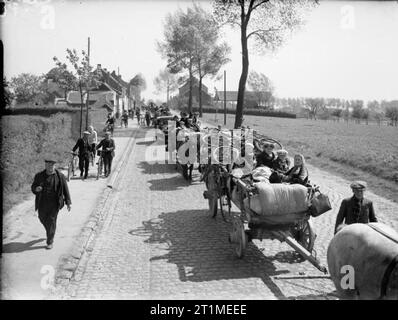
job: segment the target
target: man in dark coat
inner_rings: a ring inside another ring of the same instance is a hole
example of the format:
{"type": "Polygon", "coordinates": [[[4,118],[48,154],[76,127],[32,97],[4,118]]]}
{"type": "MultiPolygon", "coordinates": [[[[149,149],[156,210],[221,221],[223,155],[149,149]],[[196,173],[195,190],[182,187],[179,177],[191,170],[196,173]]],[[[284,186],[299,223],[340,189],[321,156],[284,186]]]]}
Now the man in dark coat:
{"type": "Polygon", "coordinates": [[[73,153],[78,147],[79,151],[79,161],[80,177],[83,177],[83,171],[84,173],[84,178],[85,180],[88,176],[89,164],[90,157],[90,153],[93,152],[92,147],[92,146],[89,142],[88,138],[90,134],[90,132],[86,131],[84,131],[83,136],[83,138],[79,138],[76,143],[76,144],[73,148],[73,153]]]}
{"type": "Polygon", "coordinates": [[[56,228],[56,224],[58,212],[63,208],[66,203],[69,212],[71,209],[71,200],[67,183],[65,176],[55,168],[55,160],[45,160],[45,165],[46,169],[36,174],[31,188],[32,192],[36,195],[35,202],[35,211],[38,211],[38,216],[46,231],[47,239],[47,249],[52,249],[56,228]]]}
{"type": "Polygon", "coordinates": [[[101,148],[105,152],[103,153],[104,167],[105,177],[108,177],[111,172],[113,158],[115,154],[115,143],[113,139],[111,139],[111,133],[106,131],[105,135],[105,139],[104,139],[98,144],[96,148],[97,150],[101,148]]]}
{"type": "Polygon", "coordinates": [[[360,181],[355,181],[350,185],[354,194],[351,198],[347,198],[342,201],[341,206],[336,219],[335,230],[335,234],[345,225],[356,223],[362,223],[377,222],[372,201],[364,198],[364,192],[367,186],[366,182],[360,181]]]}

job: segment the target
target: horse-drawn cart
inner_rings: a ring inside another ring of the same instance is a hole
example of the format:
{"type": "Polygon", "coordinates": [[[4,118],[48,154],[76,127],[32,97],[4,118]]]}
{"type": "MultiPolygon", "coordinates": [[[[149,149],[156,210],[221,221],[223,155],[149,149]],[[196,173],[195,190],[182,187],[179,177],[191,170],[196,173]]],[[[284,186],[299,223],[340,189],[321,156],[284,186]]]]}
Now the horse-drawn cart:
{"type": "MultiPolygon", "coordinates": [[[[261,240],[266,239],[276,239],[285,242],[322,272],[327,273],[326,268],[319,263],[314,246],[316,236],[311,218],[322,213],[315,209],[313,201],[319,191],[318,187],[307,185],[271,184],[267,181],[254,182],[251,174],[235,174],[236,170],[232,170],[230,166],[219,164],[209,164],[203,170],[203,178],[206,183],[207,190],[203,196],[208,199],[211,216],[216,217],[218,202],[224,219],[233,225],[229,235],[229,240],[234,246],[234,251],[239,258],[243,257],[248,243],[255,239],[261,240]],[[240,212],[231,212],[231,206],[233,202],[238,208],[240,212]]],[[[254,147],[260,140],[271,141],[282,147],[280,143],[273,139],[258,136],[253,140],[254,147]]]]}

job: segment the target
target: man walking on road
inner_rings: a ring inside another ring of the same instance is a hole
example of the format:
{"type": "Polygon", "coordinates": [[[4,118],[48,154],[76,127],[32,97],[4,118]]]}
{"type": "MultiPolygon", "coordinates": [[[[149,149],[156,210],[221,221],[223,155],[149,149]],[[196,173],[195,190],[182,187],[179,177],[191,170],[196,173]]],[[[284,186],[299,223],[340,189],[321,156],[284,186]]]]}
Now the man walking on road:
{"type": "Polygon", "coordinates": [[[341,206],[336,219],[335,230],[335,234],[345,225],[356,223],[362,223],[377,222],[372,201],[364,198],[364,193],[367,186],[366,182],[360,181],[354,181],[350,186],[354,194],[351,198],[347,198],[342,201],[341,206]]]}
{"type": "Polygon", "coordinates": [[[111,135],[110,131],[105,133],[105,138],[98,144],[96,148],[97,150],[101,148],[104,152],[103,159],[104,157],[104,165],[105,177],[108,177],[111,172],[112,165],[112,161],[115,154],[115,143],[113,139],[111,139],[111,135]]]}
{"type": "Polygon", "coordinates": [[[47,249],[52,249],[56,228],[57,215],[64,206],[65,202],[69,212],[71,209],[71,199],[66,179],[64,175],[55,168],[55,161],[50,159],[45,161],[45,170],[40,172],[35,175],[33,183],[31,187],[32,192],[36,195],[35,202],[35,211],[38,211],[38,216],[46,231],[47,241],[47,249]]]}
{"type": "Polygon", "coordinates": [[[89,165],[90,153],[92,152],[92,148],[90,144],[89,139],[88,140],[90,133],[89,131],[84,131],[83,136],[83,138],[79,138],[76,143],[76,144],[73,148],[73,153],[78,147],[79,149],[79,161],[80,177],[83,177],[83,171],[84,173],[84,178],[82,179],[87,179],[88,175],[89,165]]]}

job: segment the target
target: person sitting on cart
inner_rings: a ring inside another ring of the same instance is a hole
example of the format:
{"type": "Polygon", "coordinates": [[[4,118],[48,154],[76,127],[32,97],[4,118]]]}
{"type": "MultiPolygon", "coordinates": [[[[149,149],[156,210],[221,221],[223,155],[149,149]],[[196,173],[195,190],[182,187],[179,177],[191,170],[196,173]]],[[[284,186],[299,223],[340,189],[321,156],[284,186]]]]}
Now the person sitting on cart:
{"type": "Polygon", "coordinates": [[[305,165],[305,159],[303,155],[301,154],[296,154],[294,157],[294,165],[291,169],[286,172],[282,180],[282,182],[287,182],[293,184],[298,184],[307,185],[308,181],[308,175],[309,177],[308,171],[305,165]]]}
{"type": "Polygon", "coordinates": [[[273,163],[273,167],[272,169],[274,170],[270,177],[270,183],[281,183],[284,176],[289,169],[290,167],[290,161],[288,157],[287,158],[288,153],[285,149],[281,149],[276,152],[277,153],[277,157],[273,163]]]}
{"type": "Polygon", "coordinates": [[[275,144],[266,142],[267,143],[264,143],[262,152],[257,155],[256,158],[256,167],[263,166],[261,165],[266,166],[270,168],[273,168],[273,162],[275,161],[276,157],[273,151],[274,149],[274,145],[275,144]]]}
{"type": "Polygon", "coordinates": [[[364,193],[367,187],[366,182],[362,181],[354,181],[350,186],[353,192],[353,196],[349,198],[343,199],[336,219],[335,228],[335,234],[339,231],[346,225],[357,223],[361,223],[378,222],[372,202],[364,197],[364,193]]]}

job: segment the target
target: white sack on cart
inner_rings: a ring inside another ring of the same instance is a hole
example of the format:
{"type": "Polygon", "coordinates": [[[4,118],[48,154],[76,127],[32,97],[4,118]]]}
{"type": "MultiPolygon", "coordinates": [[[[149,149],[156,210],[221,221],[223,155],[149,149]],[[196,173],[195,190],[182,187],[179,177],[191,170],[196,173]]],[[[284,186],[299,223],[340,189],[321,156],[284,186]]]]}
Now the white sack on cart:
{"type": "MultiPolygon", "coordinates": [[[[307,188],[298,184],[271,184],[264,182],[254,183],[259,193],[250,198],[250,208],[259,215],[285,215],[304,212],[308,210],[307,188]]],[[[244,201],[245,206],[249,207],[249,201],[246,197],[244,201]]]]}

